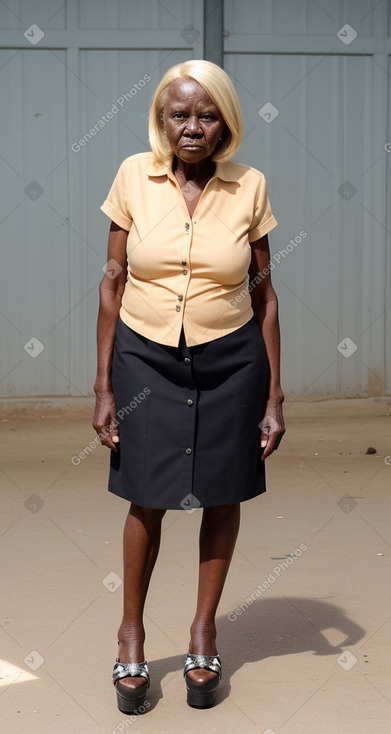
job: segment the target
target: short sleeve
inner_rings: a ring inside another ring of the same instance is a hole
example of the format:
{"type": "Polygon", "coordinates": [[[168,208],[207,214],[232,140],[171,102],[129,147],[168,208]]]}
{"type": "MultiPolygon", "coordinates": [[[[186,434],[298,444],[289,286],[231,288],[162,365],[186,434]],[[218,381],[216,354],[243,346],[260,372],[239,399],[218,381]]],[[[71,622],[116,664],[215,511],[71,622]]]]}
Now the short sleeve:
{"type": "Polygon", "coordinates": [[[133,221],[128,204],[128,197],[129,189],[127,172],[128,168],[126,160],[121,165],[119,169],[106,199],[100,208],[107,216],[119,226],[128,231],[130,230],[133,221]]]}
{"type": "Polygon", "coordinates": [[[254,204],[254,216],[248,233],[249,241],[253,242],[259,239],[268,233],[272,229],[277,226],[277,222],[272,212],[268,196],[267,186],[265,178],[263,174],[260,174],[260,178],[256,193],[254,204]]]}

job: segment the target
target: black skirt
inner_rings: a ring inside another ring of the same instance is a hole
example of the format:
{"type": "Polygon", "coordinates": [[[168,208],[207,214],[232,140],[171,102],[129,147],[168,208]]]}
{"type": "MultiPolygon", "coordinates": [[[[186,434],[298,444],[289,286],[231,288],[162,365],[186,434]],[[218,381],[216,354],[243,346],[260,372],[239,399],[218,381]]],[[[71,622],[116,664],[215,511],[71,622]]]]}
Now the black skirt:
{"type": "Polygon", "coordinates": [[[263,417],[269,381],[269,366],[263,338],[254,317],[241,328],[221,338],[199,345],[187,347],[183,333],[178,347],[164,346],[141,336],[119,319],[113,352],[112,381],[116,405],[120,443],[118,453],[111,452],[109,491],[140,506],[161,509],[184,509],[190,512],[196,508],[232,504],[253,498],[266,490],[264,462],[260,461],[260,422],[263,417]]]}

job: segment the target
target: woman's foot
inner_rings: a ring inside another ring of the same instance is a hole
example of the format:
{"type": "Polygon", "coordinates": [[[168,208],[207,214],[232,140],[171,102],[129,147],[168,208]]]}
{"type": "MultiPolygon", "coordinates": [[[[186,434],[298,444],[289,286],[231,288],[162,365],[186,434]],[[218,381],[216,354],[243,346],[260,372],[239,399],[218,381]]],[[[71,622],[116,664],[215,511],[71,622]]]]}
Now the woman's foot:
{"type": "MultiPolygon", "coordinates": [[[[131,633],[127,632],[122,634],[121,629],[118,634],[118,644],[117,661],[123,663],[141,663],[145,661],[144,652],[144,645],[145,635],[144,630],[135,630],[131,633]]],[[[134,689],[139,687],[145,684],[145,677],[129,677],[121,679],[121,684],[134,689]]]]}
{"type": "MultiPolygon", "coordinates": [[[[192,625],[190,632],[191,638],[188,652],[196,655],[204,655],[208,656],[217,655],[216,638],[216,630],[214,622],[213,624],[204,625],[200,626],[196,625],[192,625]]],[[[216,678],[217,673],[199,668],[199,669],[190,670],[187,674],[187,678],[196,684],[201,685],[212,679],[216,678]]]]}
{"type": "Polygon", "coordinates": [[[184,669],[184,674],[187,692],[187,701],[188,705],[198,708],[208,708],[214,705],[217,690],[221,676],[221,665],[216,646],[216,632],[214,624],[200,627],[193,624],[191,631],[191,639],[189,647],[189,652],[186,659],[184,669]]]}

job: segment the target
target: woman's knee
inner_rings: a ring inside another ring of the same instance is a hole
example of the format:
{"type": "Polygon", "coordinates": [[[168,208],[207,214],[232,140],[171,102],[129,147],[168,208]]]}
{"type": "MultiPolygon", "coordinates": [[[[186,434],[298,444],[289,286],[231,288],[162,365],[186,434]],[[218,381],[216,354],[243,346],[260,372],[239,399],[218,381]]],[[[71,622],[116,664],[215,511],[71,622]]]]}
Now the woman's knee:
{"type": "Polygon", "coordinates": [[[166,511],[165,509],[147,508],[132,503],[129,510],[129,514],[133,515],[133,516],[138,518],[143,524],[148,526],[159,523],[164,516],[166,511]]]}
{"type": "Polygon", "coordinates": [[[208,507],[204,508],[204,515],[207,517],[216,517],[216,519],[226,517],[232,515],[236,515],[240,510],[240,502],[235,504],[225,505],[208,507]]]}

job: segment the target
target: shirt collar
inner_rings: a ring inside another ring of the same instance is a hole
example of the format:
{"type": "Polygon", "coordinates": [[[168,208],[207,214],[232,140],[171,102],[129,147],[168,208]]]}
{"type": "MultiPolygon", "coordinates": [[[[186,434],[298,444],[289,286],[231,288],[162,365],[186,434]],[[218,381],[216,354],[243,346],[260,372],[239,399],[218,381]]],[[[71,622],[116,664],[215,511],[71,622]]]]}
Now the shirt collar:
{"type": "MultiPolygon", "coordinates": [[[[222,163],[217,161],[215,172],[212,178],[219,178],[225,181],[229,181],[238,182],[237,175],[234,171],[233,165],[229,161],[222,163]]],[[[170,163],[166,164],[155,165],[153,161],[145,169],[145,175],[156,177],[172,174],[171,165],[170,163]]]]}

